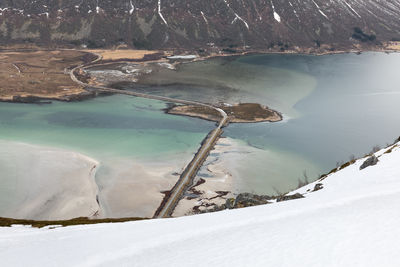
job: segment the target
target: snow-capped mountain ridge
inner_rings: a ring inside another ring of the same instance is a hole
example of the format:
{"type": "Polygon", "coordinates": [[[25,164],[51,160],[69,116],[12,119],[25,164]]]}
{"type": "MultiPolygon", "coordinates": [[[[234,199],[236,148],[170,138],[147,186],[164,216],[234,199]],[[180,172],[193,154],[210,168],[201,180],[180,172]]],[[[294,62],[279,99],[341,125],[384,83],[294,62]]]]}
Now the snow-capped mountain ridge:
{"type": "Polygon", "coordinates": [[[205,47],[211,43],[223,47],[249,46],[259,48],[266,48],[280,43],[290,46],[310,47],[323,44],[332,44],[348,46],[358,41],[351,39],[354,27],[358,27],[368,34],[375,34],[379,40],[384,41],[400,38],[400,0],[381,1],[377,0],[285,0],[208,0],[202,1],[156,0],[143,1],[137,0],[62,0],[58,1],[42,0],[31,1],[21,0],[14,1],[6,0],[0,2],[0,42],[30,42],[39,41],[44,44],[59,43],[86,43],[93,46],[106,46],[123,42],[129,45],[140,48],[184,47],[205,47]]]}

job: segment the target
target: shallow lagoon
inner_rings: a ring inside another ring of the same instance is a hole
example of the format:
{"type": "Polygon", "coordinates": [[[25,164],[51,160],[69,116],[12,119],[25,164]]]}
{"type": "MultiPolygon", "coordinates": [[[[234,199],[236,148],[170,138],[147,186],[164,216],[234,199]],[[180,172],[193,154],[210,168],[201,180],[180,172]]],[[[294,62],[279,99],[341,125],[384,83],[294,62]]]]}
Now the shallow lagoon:
{"type": "Polygon", "coordinates": [[[50,105],[0,103],[0,139],[4,139],[39,144],[47,145],[76,150],[93,157],[101,155],[119,156],[137,156],[145,159],[154,158],[161,158],[166,155],[187,150],[195,151],[206,134],[213,128],[214,124],[206,121],[179,116],[171,116],[163,113],[161,109],[165,108],[166,104],[162,102],[126,96],[114,95],[116,96],[100,97],[82,102],[65,103],[59,102],[54,102],[50,105]]]}
{"type": "MultiPolygon", "coordinates": [[[[200,145],[201,141],[214,126],[211,122],[179,116],[171,116],[163,113],[162,109],[166,107],[166,103],[138,98],[117,95],[115,96],[101,97],[83,102],[67,103],[55,102],[50,105],[0,103],[0,141],[9,141],[9,145],[0,147],[0,215],[13,217],[19,214],[24,218],[24,214],[34,219],[63,218],[61,217],[46,217],[58,213],[50,211],[46,213],[37,213],[38,208],[34,206],[26,212],[14,213],[11,207],[16,206],[18,202],[33,201],[38,198],[29,191],[20,189],[30,187],[20,183],[38,184],[31,177],[51,176],[45,163],[60,167],[60,172],[65,172],[69,162],[58,162],[71,157],[69,151],[79,152],[99,162],[100,166],[97,170],[95,178],[99,193],[98,199],[102,208],[99,216],[110,217],[152,216],[163,196],[160,191],[170,189],[178,177],[174,173],[182,170],[200,145]],[[41,156],[49,153],[60,155],[52,162],[41,156]],[[32,148],[15,142],[39,145],[32,148]],[[15,151],[27,151],[25,155],[18,156],[15,151]],[[55,154],[52,148],[63,149],[55,154]],[[26,170],[21,173],[16,168],[26,170]],[[35,172],[30,175],[28,171],[35,172]]],[[[55,188],[53,182],[47,185],[43,184],[47,191],[57,192],[64,185],[55,188]]],[[[67,183],[68,177],[60,175],[58,179],[67,183]]],[[[83,166],[79,175],[85,178],[83,166]]],[[[73,158],[82,157],[72,154],[73,158]]],[[[91,179],[88,170],[87,179],[91,179]]],[[[55,194],[54,201],[59,198],[55,194]]]]}

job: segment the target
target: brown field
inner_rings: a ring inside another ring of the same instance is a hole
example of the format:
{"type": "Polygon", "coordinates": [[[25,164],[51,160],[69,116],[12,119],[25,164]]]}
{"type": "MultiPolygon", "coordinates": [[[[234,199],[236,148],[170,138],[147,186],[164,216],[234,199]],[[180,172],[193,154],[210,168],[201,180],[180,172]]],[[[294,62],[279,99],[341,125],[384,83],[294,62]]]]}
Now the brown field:
{"type": "Polygon", "coordinates": [[[49,99],[68,100],[72,97],[88,94],[85,90],[76,84],[71,80],[67,69],[81,64],[87,61],[93,60],[93,56],[85,52],[70,50],[63,50],[59,51],[48,51],[0,52],[0,100],[5,101],[18,101],[22,98],[26,99],[34,97],[38,98],[49,99]]]}
{"type": "MultiPolygon", "coordinates": [[[[259,104],[253,103],[244,103],[231,106],[222,106],[221,108],[227,113],[230,118],[230,123],[242,123],[257,122],[261,122],[265,121],[274,122],[282,120],[282,116],[277,112],[259,104]]],[[[206,107],[190,105],[183,105],[179,106],[175,106],[167,110],[167,113],[171,114],[180,115],[184,115],[193,117],[197,117],[208,120],[214,121],[218,121],[222,118],[217,110],[206,107]]]]}
{"type": "Polygon", "coordinates": [[[389,42],[384,45],[385,49],[391,50],[400,51],[400,41],[396,41],[398,42],[389,42]]]}
{"type": "Polygon", "coordinates": [[[124,60],[122,59],[135,60],[139,60],[144,58],[145,56],[160,53],[160,51],[142,50],[134,50],[130,49],[122,50],[109,50],[96,49],[92,50],[86,50],[89,52],[98,54],[102,56],[102,60],[107,61],[112,60],[110,61],[124,60]]]}

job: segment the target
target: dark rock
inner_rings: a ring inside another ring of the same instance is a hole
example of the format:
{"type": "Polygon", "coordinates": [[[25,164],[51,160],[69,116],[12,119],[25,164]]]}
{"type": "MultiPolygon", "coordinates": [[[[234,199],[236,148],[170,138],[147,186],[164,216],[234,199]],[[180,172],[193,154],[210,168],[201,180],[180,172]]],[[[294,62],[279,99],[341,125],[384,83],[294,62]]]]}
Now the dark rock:
{"type": "Polygon", "coordinates": [[[318,183],[316,184],[315,185],[313,191],[313,192],[323,189],[323,184],[319,183],[318,183]]]}
{"type": "Polygon", "coordinates": [[[236,198],[234,204],[234,208],[239,208],[253,206],[266,204],[273,198],[269,196],[250,194],[252,193],[240,193],[236,198]]]}
{"type": "Polygon", "coordinates": [[[302,198],[304,198],[304,196],[302,194],[298,193],[297,193],[293,195],[287,195],[281,196],[277,198],[277,202],[285,201],[290,200],[302,198]]]}
{"type": "Polygon", "coordinates": [[[226,198],[225,207],[228,209],[233,209],[234,207],[235,199],[233,198],[228,198],[227,200],[226,198]]]}
{"type": "Polygon", "coordinates": [[[364,163],[360,166],[360,170],[362,170],[370,166],[373,166],[377,164],[379,160],[378,159],[375,155],[373,155],[363,162],[364,163]]]}
{"type": "MultiPolygon", "coordinates": [[[[19,103],[36,103],[41,104],[39,103],[46,104],[47,104],[48,101],[43,101],[43,99],[39,97],[33,96],[21,96],[15,95],[17,96],[13,96],[12,102],[19,103]]],[[[49,103],[51,103],[50,101],[49,103]]]]}

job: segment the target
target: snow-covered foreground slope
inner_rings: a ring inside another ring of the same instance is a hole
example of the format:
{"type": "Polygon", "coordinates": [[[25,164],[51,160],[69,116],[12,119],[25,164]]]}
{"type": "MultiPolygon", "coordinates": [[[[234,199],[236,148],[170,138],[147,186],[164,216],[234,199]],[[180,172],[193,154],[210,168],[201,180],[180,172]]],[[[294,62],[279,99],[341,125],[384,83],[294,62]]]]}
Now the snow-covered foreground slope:
{"type": "MultiPolygon", "coordinates": [[[[1,266],[181,266],[313,266],[400,266],[400,169],[400,150],[397,146],[391,153],[382,154],[386,149],[377,153],[379,160],[378,164],[360,171],[359,167],[365,159],[359,160],[354,164],[328,177],[322,181],[324,188],[316,192],[306,194],[305,198],[262,206],[174,219],[165,219],[126,223],[80,226],[52,229],[34,229],[27,227],[0,228],[0,258],[1,266]]],[[[313,184],[299,190],[305,193],[308,188],[315,188],[313,184]]]]}

